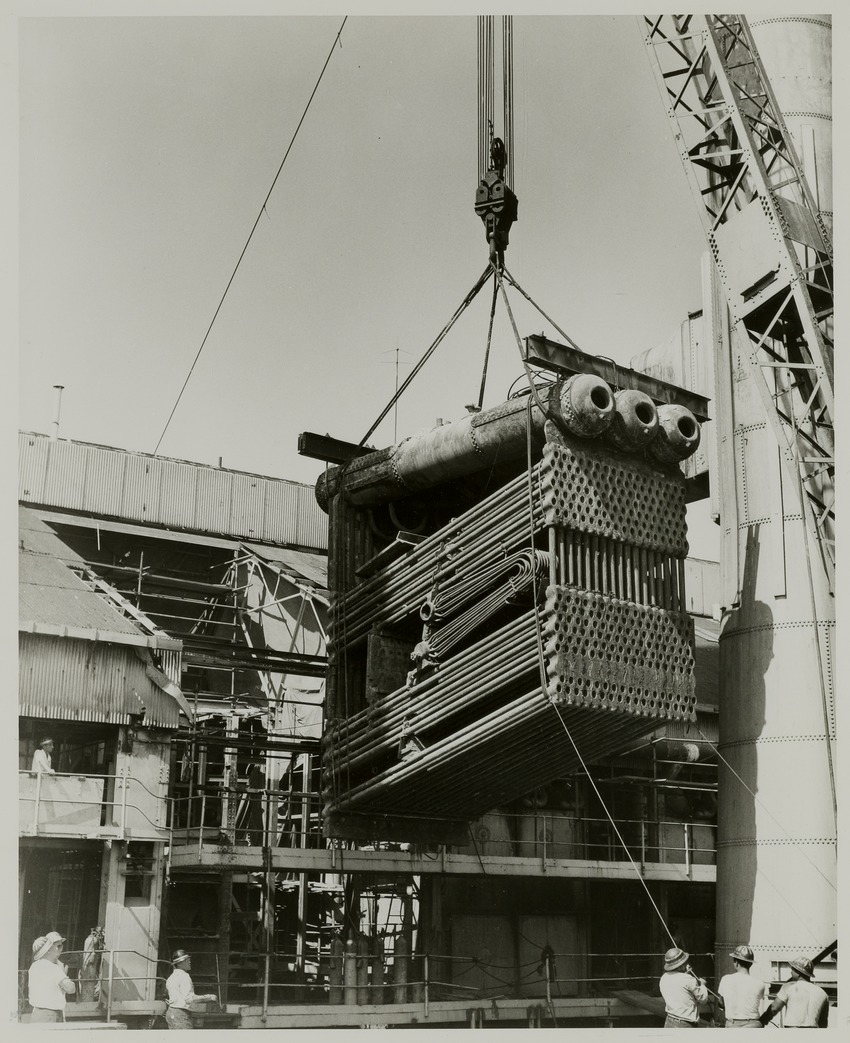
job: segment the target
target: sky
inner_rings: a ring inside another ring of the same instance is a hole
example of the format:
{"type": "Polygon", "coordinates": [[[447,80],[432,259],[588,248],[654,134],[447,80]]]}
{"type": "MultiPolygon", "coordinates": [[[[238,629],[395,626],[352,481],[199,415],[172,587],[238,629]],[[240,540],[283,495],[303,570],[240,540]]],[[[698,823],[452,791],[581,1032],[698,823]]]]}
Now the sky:
{"type": "MultiPolygon", "coordinates": [[[[311,430],[358,443],[407,375],[488,264],[483,227],[472,207],[477,183],[476,18],[350,16],[266,206],[261,209],[339,29],[343,15],[316,17],[22,17],[17,21],[19,185],[18,427],[48,433],[55,411],[54,384],[63,384],[60,436],[153,453],[258,215],[256,228],[159,449],[159,454],[313,483],[323,464],[297,454],[298,433],[311,430]]],[[[543,332],[557,339],[556,323],[584,350],[623,362],[669,339],[689,312],[701,308],[700,273],[704,237],[644,48],[636,16],[515,16],[514,23],[515,185],[520,207],[505,260],[511,274],[553,323],[515,293],[508,294],[521,336],[543,332]]],[[[479,394],[490,305],[489,287],[478,296],[369,442],[379,447],[462,415],[479,394]]],[[[516,341],[501,305],[497,312],[484,406],[497,405],[523,373],[516,341]]],[[[701,536],[695,553],[716,558],[713,525],[696,520],[701,536]]]]}

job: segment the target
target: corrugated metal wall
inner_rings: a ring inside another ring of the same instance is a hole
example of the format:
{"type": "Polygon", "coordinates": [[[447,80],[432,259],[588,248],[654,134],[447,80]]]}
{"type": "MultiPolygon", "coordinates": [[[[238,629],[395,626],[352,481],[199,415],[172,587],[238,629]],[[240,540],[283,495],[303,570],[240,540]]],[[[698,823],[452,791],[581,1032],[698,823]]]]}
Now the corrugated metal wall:
{"type": "Polygon", "coordinates": [[[177,702],[147,679],[143,662],[130,646],[22,633],[20,637],[19,672],[19,712],[21,716],[123,724],[130,723],[130,714],[139,715],[145,707],[145,722],[153,727],[176,728],[180,722],[177,702]]]}
{"type": "Polygon", "coordinates": [[[256,541],[318,549],[327,549],[327,518],[316,502],[312,486],[271,478],[65,440],[52,440],[46,435],[22,432],[19,437],[19,501],[156,525],[244,538],[256,541]]]}

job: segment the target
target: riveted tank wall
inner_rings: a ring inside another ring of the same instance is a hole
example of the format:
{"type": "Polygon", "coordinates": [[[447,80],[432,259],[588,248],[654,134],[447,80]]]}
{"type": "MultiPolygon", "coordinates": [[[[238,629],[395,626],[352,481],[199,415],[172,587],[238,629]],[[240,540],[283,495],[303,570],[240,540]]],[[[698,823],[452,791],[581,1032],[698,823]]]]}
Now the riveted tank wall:
{"type": "Polygon", "coordinates": [[[830,15],[785,15],[749,19],[749,25],[778,103],[795,145],[817,205],[828,227],[832,225],[832,28],[830,15]]]}
{"type": "Polygon", "coordinates": [[[808,544],[798,496],[788,479],[773,432],[737,340],[730,343],[721,287],[714,279],[714,307],[707,302],[706,313],[717,327],[706,336],[717,348],[718,387],[715,402],[720,465],[716,476],[721,507],[721,600],[724,607],[720,641],[720,741],[717,878],[716,974],[732,970],[728,953],[739,943],[750,943],[756,955],[755,972],[768,979],[771,960],[787,960],[802,952],[811,957],[836,938],[836,832],[833,773],[835,726],[833,681],[834,605],[816,547],[808,544]]]}

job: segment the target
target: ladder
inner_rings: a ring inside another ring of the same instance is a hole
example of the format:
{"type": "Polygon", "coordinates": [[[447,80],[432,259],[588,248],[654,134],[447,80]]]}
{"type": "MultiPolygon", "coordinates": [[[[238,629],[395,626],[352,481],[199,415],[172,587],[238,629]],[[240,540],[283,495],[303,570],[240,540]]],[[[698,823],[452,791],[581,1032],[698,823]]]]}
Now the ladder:
{"type": "Polygon", "coordinates": [[[833,390],[833,288],[831,236],[813,198],[744,16],[738,15],[665,15],[641,17],[644,40],[729,308],[732,335],[750,369],[806,522],[832,587],[834,580],[835,540],[833,390]]]}

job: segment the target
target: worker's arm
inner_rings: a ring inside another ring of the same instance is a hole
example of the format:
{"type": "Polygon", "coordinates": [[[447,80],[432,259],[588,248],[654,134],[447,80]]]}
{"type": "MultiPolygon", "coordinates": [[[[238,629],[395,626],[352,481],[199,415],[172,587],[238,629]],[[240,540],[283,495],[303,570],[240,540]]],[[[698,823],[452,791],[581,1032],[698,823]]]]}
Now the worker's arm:
{"type": "Polygon", "coordinates": [[[780,993],[770,1004],[766,1010],[761,1014],[759,1020],[764,1027],[783,1009],[786,1004],[786,998],[780,993]]]}
{"type": "Polygon", "coordinates": [[[64,993],[69,995],[76,992],[76,985],[74,981],[67,976],[67,968],[61,963],[58,965],[63,975],[59,982],[59,987],[64,993]]]}
{"type": "Polygon", "coordinates": [[[708,1001],[708,992],[705,979],[698,977],[692,969],[688,966],[687,970],[694,977],[694,982],[691,987],[691,991],[695,999],[698,1003],[703,1004],[708,1001]]]}

